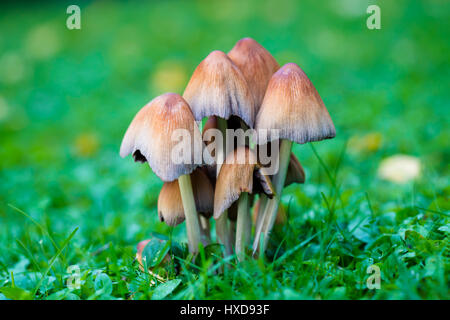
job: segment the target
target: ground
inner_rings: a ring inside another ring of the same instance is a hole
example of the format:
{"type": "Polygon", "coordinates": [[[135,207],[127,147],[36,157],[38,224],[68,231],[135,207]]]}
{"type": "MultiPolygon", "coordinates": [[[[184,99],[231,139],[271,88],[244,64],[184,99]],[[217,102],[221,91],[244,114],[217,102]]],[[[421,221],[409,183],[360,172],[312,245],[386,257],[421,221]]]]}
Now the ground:
{"type": "Polygon", "coordinates": [[[30,4],[6,4],[0,15],[0,299],[162,299],[449,299],[449,140],[449,32],[450,5],[447,1],[375,1],[381,8],[381,30],[366,29],[366,7],[374,1],[251,1],[232,1],[109,2],[81,3],[82,30],[66,29],[66,7],[58,3],[30,4]],[[213,49],[228,51],[238,39],[251,36],[270,50],[279,63],[296,62],[303,68],[320,93],[336,125],[337,138],[293,147],[306,172],[306,184],[291,186],[284,191],[282,201],[288,212],[289,222],[278,230],[267,259],[248,260],[238,265],[232,258],[218,263],[211,247],[193,265],[183,256],[184,224],[173,229],[158,221],[155,202],[162,184],[147,165],[134,163],[131,158],[120,159],[118,152],[122,137],[135,112],[158,94],[169,91],[181,93],[196,65],[213,49]],[[388,175],[383,178],[378,174],[383,160],[397,154],[409,155],[421,167],[402,183],[388,175]],[[152,273],[141,272],[135,258],[137,242],[152,238],[162,238],[145,254],[152,255],[152,273]],[[372,276],[381,273],[380,289],[373,288],[372,276]],[[162,260],[161,252],[171,255],[170,261],[162,260]]]}

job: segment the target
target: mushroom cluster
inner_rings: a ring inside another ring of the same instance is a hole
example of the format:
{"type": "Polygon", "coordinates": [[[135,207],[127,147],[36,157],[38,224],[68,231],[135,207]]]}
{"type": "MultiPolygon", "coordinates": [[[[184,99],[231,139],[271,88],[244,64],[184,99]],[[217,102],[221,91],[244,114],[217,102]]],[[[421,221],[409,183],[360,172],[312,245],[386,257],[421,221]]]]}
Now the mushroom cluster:
{"type": "Polygon", "coordinates": [[[217,50],[210,53],[196,68],[182,96],[175,93],[167,93],[153,99],[137,113],[125,134],[120,150],[122,158],[131,153],[135,161],[147,162],[158,177],[164,181],[158,200],[158,218],[173,227],[185,221],[189,247],[192,253],[198,253],[200,243],[207,245],[212,241],[210,219],[215,219],[216,241],[224,245],[226,256],[235,253],[240,261],[252,250],[253,254],[262,253],[266,250],[271,231],[276,221],[286,221],[286,215],[279,207],[283,187],[293,183],[304,183],[305,175],[302,166],[291,150],[293,142],[301,144],[335,137],[335,129],[327,109],[312,83],[298,65],[289,63],[281,67],[270,53],[252,38],[245,38],[238,41],[228,54],[217,50]],[[261,160],[261,149],[271,149],[271,164],[261,160]],[[179,129],[188,133],[188,139],[173,139],[179,129]],[[248,139],[239,139],[233,132],[249,132],[248,139]],[[199,123],[206,118],[206,122],[201,133],[199,123]],[[278,170],[273,173],[269,169],[274,162],[278,170]],[[181,149],[183,161],[177,159],[181,149]],[[254,206],[253,220],[249,209],[254,206]],[[260,135],[260,131],[265,131],[264,140],[260,135]]]}

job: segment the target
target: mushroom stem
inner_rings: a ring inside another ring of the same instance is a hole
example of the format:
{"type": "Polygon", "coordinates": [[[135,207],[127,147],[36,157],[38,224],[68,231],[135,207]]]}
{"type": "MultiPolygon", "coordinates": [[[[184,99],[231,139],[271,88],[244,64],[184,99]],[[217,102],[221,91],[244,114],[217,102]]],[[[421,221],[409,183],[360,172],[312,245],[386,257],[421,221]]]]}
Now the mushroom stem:
{"type": "Polygon", "coordinates": [[[199,220],[201,236],[201,241],[204,246],[210,245],[211,241],[210,228],[210,224],[209,219],[208,219],[201,215],[199,215],[199,220]]]}
{"type": "Polygon", "coordinates": [[[217,219],[216,220],[216,228],[217,240],[224,245],[225,249],[225,255],[227,256],[232,255],[233,251],[232,246],[232,241],[229,232],[227,215],[227,211],[226,211],[217,219]]]}
{"type": "Polygon", "coordinates": [[[248,233],[247,235],[248,230],[248,226],[251,225],[251,218],[249,212],[248,192],[243,192],[240,196],[238,203],[237,225],[236,230],[236,253],[239,260],[242,261],[245,257],[245,249],[247,245],[248,233]]]}
{"type": "Polygon", "coordinates": [[[259,239],[262,229],[262,225],[264,220],[263,217],[264,210],[266,207],[268,198],[265,194],[261,194],[260,197],[258,210],[257,212],[257,216],[255,224],[255,239],[257,238],[259,239]]]}
{"type": "MultiPolygon", "coordinates": [[[[228,223],[228,213],[226,210],[216,221],[216,230],[217,240],[221,242],[225,247],[225,251],[227,256],[232,254],[232,240],[230,236],[229,228],[228,223]]],[[[223,141],[222,145],[216,148],[216,159],[218,159],[216,166],[216,177],[220,176],[219,175],[220,169],[222,165],[225,158],[226,138],[226,133],[227,123],[225,119],[217,117],[217,121],[218,129],[222,132],[223,141]]]]}
{"type": "Polygon", "coordinates": [[[186,223],[186,229],[188,238],[189,248],[190,252],[197,253],[198,251],[200,240],[200,228],[195,203],[191,181],[189,173],[178,178],[178,179],[182,201],[185,215],[186,223]]]}
{"type": "Polygon", "coordinates": [[[233,244],[235,242],[236,236],[236,221],[230,220],[229,218],[229,231],[228,229],[229,234],[229,238],[231,243],[233,244]]]}
{"type": "MultiPolygon", "coordinates": [[[[288,140],[283,139],[280,146],[279,161],[279,169],[277,174],[273,178],[272,182],[275,190],[275,194],[273,198],[268,201],[264,211],[262,224],[261,228],[261,232],[263,235],[263,244],[262,251],[260,247],[260,253],[264,253],[267,247],[268,243],[269,236],[275,222],[281,197],[282,190],[285,182],[287,170],[289,164],[292,142],[288,140]]],[[[260,234],[256,234],[253,246],[253,253],[255,254],[258,248],[259,243],[260,239],[260,234]]]]}

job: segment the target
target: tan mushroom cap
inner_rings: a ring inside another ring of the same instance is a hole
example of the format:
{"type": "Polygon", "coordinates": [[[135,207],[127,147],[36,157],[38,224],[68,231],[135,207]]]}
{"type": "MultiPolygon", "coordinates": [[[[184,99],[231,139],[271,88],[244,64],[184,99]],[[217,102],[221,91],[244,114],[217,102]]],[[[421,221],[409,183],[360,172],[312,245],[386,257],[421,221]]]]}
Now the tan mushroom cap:
{"type": "Polygon", "coordinates": [[[258,164],[256,154],[247,147],[241,147],[228,154],[218,176],[214,197],[214,218],[216,219],[237,200],[242,192],[246,192],[252,194],[260,190],[265,193],[268,197],[272,197],[274,193],[273,187],[269,177],[265,172],[265,168],[258,164]]]}
{"type": "Polygon", "coordinates": [[[303,168],[296,156],[292,153],[291,152],[290,159],[287,171],[285,183],[284,185],[285,187],[291,184],[298,183],[303,184],[305,181],[305,173],[303,168]]]}
{"type": "Polygon", "coordinates": [[[264,97],[267,86],[272,76],[280,67],[275,59],[265,48],[252,38],[244,38],[239,40],[228,54],[231,59],[239,68],[243,74],[253,95],[255,103],[257,109],[259,109],[264,97]]]}
{"type": "Polygon", "coordinates": [[[157,206],[158,208],[158,216],[161,222],[165,222],[168,226],[175,226],[181,223],[185,220],[184,210],[182,202],[181,193],[180,193],[178,180],[170,182],[165,182],[159,194],[157,206]]]}
{"type": "MultiPolygon", "coordinates": [[[[158,199],[158,216],[161,222],[165,222],[170,226],[175,226],[181,223],[185,220],[185,216],[178,180],[170,182],[165,182],[160,192],[158,199]]],[[[212,217],[214,201],[213,203],[214,192],[212,185],[206,174],[199,167],[191,174],[191,178],[196,208],[197,212],[208,218],[212,217]]]]}
{"type": "MultiPolygon", "coordinates": [[[[288,63],[278,70],[272,77],[268,85],[264,99],[257,117],[256,124],[256,130],[267,129],[279,129],[279,139],[286,139],[301,144],[312,141],[318,141],[335,137],[335,128],[328,112],[322,100],[314,86],[300,67],[293,63],[288,63]]],[[[268,139],[272,140],[275,138],[271,137],[268,139]]]]}
{"type": "Polygon", "coordinates": [[[194,163],[202,159],[203,144],[201,140],[201,135],[188,104],[180,95],[173,93],[167,93],[155,98],[145,106],[137,113],[126,132],[121,145],[120,152],[120,156],[124,157],[132,153],[135,161],[148,162],[153,171],[164,181],[173,181],[182,175],[191,173],[199,164],[194,163]],[[191,150],[190,161],[182,161],[182,163],[177,163],[173,161],[171,155],[172,151],[175,146],[184,150],[191,150]],[[190,139],[181,139],[183,140],[172,139],[172,133],[178,129],[184,129],[188,131],[190,135],[190,139]]]}
{"type": "MultiPolygon", "coordinates": [[[[206,131],[207,132],[210,129],[218,129],[217,117],[215,116],[209,116],[202,130],[202,135],[203,139],[206,131]]],[[[204,142],[207,144],[211,143],[211,141],[206,141],[208,142],[204,142]]]]}
{"type": "Polygon", "coordinates": [[[253,128],[256,112],[252,94],[242,73],[239,69],[224,52],[216,51],[210,53],[197,67],[184,91],[183,96],[189,104],[196,119],[200,120],[207,116],[215,115],[228,120],[233,114],[239,117],[248,125],[253,128]]]}

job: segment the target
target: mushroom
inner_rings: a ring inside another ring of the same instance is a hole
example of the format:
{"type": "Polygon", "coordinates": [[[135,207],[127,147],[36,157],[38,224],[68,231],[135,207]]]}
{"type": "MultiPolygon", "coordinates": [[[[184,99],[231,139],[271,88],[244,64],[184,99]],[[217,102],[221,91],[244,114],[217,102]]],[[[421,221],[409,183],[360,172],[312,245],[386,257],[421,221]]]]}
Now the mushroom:
{"type": "MultiPolygon", "coordinates": [[[[284,185],[293,141],[300,144],[332,138],[336,135],[335,128],[328,112],[322,100],[314,86],[300,67],[293,63],[288,63],[278,70],[271,78],[261,107],[257,115],[255,127],[257,131],[264,130],[278,130],[278,136],[281,140],[279,156],[279,171],[273,178],[273,183],[275,190],[275,197],[268,201],[263,218],[263,226],[261,231],[264,235],[262,252],[266,249],[270,232],[274,223],[281,196],[282,189],[284,185]]],[[[254,253],[258,249],[259,241],[261,235],[257,232],[253,246],[254,253]]],[[[269,141],[276,139],[269,135],[269,141]]]]}
{"type": "Polygon", "coordinates": [[[235,247],[237,256],[240,260],[243,258],[246,245],[251,235],[251,217],[248,209],[249,205],[249,194],[253,194],[257,192],[264,192],[270,199],[274,194],[272,184],[269,177],[265,172],[265,168],[258,163],[257,158],[253,151],[246,147],[241,146],[227,155],[225,162],[222,166],[217,180],[214,198],[214,217],[217,219],[238,200],[236,235],[236,242],[235,247]]]}
{"type": "Polygon", "coordinates": [[[230,58],[241,71],[244,76],[253,95],[256,108],[258,110],[263,100],[266,89],[271,77],[280,67],[279,65],[272,55],[262,46],[258,42],[251,38],[244,38],[239,40],[228,54],[230,58]]]}
{"type": "MultiPolygon", "coordinates": [[[[246,123],[249,127],[253,127],[256,113],[253,96],[248,86],[245,78],[239,69],[224,52],[216,51],[210,53],[197,67],[184,91],[183,96],[189,104],[196,119],[201,121],[203,117],[212,116],[217,116],[217,122],[216,127],[220,130],[222,139],[214,142],[216,165],[216,177],[217,177],[225,154],[226,136],[227,120],[234,116],[238,117],[246,123]]],[[[232,241],[229,235],[229,227],[227,222],[226,215],[216,219],[216,232],[219,239],[225,246],[227,255],[232,253],[232,241]]]]}
{"type": "Polygon", "coordinates": [[[185,216],[179,186],[178,180],[170,182],[165,182],[162,187],[159,194],[157,204],[158,216],[160,221],[164,222],[168,225],[173,227],[181,223],[185,220],[185,216]]]}
{"type": "Polygon", "coordinates": [[[190,251],[194,253],[198,252],[198,245],[200,241],[200,231],[191,181],[189,174],[200,165],[197,159],[202,159],[203,147],[200,133],[188,104],[180,95],[173,93],[167,93],[155,98],[140,110],[133,119],[124,136],[120,149],[120,156],[124,157],[131,153],[136,161],[148,162],[153,171],[164,181],[168,182],[178,179],[179,186],[186,219],[186,226],[190,251]],[[180,149],[187,152],[187,160],[180,163],[172,158],[172,152],[180,149]],[[179,129],[185,130],[188,134],[189,139],[182,139],[178,142],[171,136],[179,129]]]}
{"type": "MultiPolygon", "coordinates": [[[[209,232],[209,219],[213,213],[213,204],[214,192],[213,187],[202,166],[191,173],[191,178],[196,208],[197,211],[200,215],[200,230],[202,237],[202,244],[207,245],[210,239],[209,232]]],[[[170,182],[165,182],[160,192],[158,199],[158,216],[161,222],[165,222],[168,226],[175,226],[181,223],[185,220],[185,216],[178,180],[170,182]]]]}

